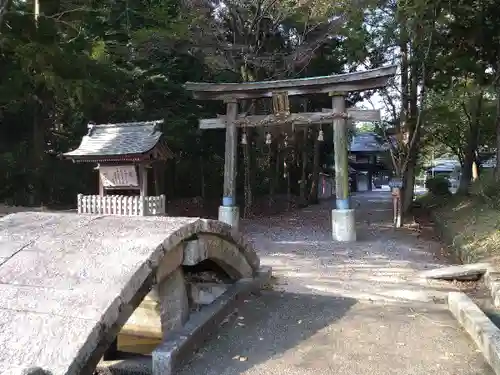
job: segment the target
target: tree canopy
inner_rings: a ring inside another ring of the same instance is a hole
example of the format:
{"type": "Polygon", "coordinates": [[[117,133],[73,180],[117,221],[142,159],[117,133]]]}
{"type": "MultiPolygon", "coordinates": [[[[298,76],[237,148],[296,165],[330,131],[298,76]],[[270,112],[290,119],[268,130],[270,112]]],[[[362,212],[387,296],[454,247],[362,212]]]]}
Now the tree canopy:
{"type": "MultiPolygon", "coordinates": [[[[163,119],[168,143],[177,156],[165,172],[164,189],[171,198],[200,195],[218,197],[222,188],[224,137],[220,131],[199,132],[197,120],[202,117],[214,117],[224,111],[223,103],[195,102],[183,88],[184,81],[239,82],[335,74],[396,63],[400,67],[398,77],[390,88],[380,92],[391,118],[385,119],[393,134],[391,151],[395,170],[411,184],[418,160],[424,158],[428,144],[438,143],[457,156],[467,171],[480,147],[497,150],[499,128],[500,56],[500,20],[494,0],[454,0],[446,2],[423,0],[354,0],[337,2],[302,0],[229,0],[223,1],[141,0],[35,1],[0,0],[0,166],[1,170],[0,200],[18,204],[72,204],[76,193],[95,191],[96,179],[91,165],[76,165],[60,160],[59,155],[78,145],[90,122],[107,123],[122,121],[163,119]]],[[[281,191],[305,195],[305,184],[312,189],[318,166],[325,164],[332,150],[332,128],[324,126],[324,142],[318,143],[318,128],[291,135],[289,130],[273,133],[273,144],[269,147],[262,132],[249,133],[251,154],[240,156],[241,163],[248,163],[249,179],[239,175],[239,184],[257,186],[256,191],[277,193],[281,191]],[[284,167],[279,160],[294,160],[284,167]]],[[[318,110],[331,105],[327,96],[310,96],[307,100],[293,99],[292,107],[318,110]]],[[[375,92],[349,95],[349,106],[369,99],[375,92]]],[[[265,112],[268,105],[263,100],[256,108],[265,112]]]]}

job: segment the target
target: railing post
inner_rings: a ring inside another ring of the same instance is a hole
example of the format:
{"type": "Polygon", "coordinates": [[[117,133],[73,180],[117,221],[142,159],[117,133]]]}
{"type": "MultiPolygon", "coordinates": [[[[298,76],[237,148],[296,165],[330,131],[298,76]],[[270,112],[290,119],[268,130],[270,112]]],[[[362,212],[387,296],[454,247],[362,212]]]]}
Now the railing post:
{"type": "Polygon", "coordinates": [[[142,195],[138,197],[139,212],[139,216],[146,216],[150,213],[147,212],[148,210],[146,198],[146,197],[142,195]]]}
{"type": "Polygon", "coordinates": [[[166,196],[162,194],[160,197],[160,203],[161,205],[160,212],[162,215],[166,215],[166,196]]]}
{"type": "Polygon", "coordinates": [[[83,194],[78,194],[77,197],[77,210],[78,214],[81,214],[82,212],[82,200],[83,194]]]}

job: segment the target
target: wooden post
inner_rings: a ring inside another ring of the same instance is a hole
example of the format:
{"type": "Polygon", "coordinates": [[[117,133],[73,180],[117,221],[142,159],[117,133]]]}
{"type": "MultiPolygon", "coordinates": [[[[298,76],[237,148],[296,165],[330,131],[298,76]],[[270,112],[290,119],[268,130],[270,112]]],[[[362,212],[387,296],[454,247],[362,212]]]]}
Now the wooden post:
{"type": "Polygon", "coordinates": [[[394,226],[397,228],[401,227],[402,223],[401,196],[401,191],[403,184],[402,178],[397,177],[393,178],[389,181],[389,187],[391,188],[391,192],[393,200],[394,226]]]}
{"type": "Polygon", "coordinates": [[[393,187],[392,190],[391,194],[393,199],[393,223],[396,228],[401,226],[400,225],[400,217],[401,219],[400,206],[401,192],[399,187],[393,187]]]}
{"type": "Polygon", "coordinates": [[[332,102],[333,111],[339,115],[333,120],[334,128],[334,141],[335,163],[336,196],[336,209],[349,209],[349,179],[347,134],[346,119],[341,116],[346,113],[345,100],[344,95],[334,94],[333,93],[332,102]]]}
{"type": "Polygon", "coordinates": [[[231,207],[236,206],[236,178],[237,156],[237,130],[236,121],[238,110],[238,103],[235,101],[227,102],[226,131],[225,154],[224,179],[223,201],[222,203],[224,207],[231,207]]]}
{"type": "Polygon", "coordinates": [[[369,155],[369,160],[368,158],[369,164],[368,162],[369,167],[368,174],[367,172],[368,184],[367,189],[368,191],[372,191],[373,181],[373,170],[375,166],[376,162],[376,156],[374,155],[369,155]]]}
{"type": "Polygon", "coordinates": [[[101,173],[99,169],[97,169],[98,174],[98,178],[99,194],[101,196],[105,196],[105,191],[103,183],[101,177],[101,173]]]}
{"type": "Polygon", "coordinates": [[[148,192],[147,193],[148,183],[148,177],[147,179],[148,174],[147,170],[144,164],[140,163],[142,164],[139,164],[139,171],[140,195],[143,196],[147,196],[148,192]]]}

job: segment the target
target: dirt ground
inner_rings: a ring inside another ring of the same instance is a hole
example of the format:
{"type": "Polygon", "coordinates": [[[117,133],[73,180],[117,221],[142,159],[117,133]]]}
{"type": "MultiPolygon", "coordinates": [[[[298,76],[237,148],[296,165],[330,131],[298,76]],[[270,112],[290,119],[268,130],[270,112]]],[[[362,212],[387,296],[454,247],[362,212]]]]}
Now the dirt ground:
{"type": "Polygon", "coordinates": [[[249,299],[237,313],[239,319],[227,324],[219,336],[207,344],[180,374],[221,375],[261,375],[268,374],[311,375],[315,374],[426,375],[437,372],[444,375],[492,375],[492,371],[467,335],[461,329],[446,307],[447,293],[467,286],[440,282],[428,282],[418,276],[419,271],[448,263],[443,246],[431,232],[412,229],[393,230],[392,225],[390,198],[387,192],[376,191],[355,196],[358,242],[346,244],[332,242],[330,214],[332,202],[325,202],[320,205],[257,220],[243,220],[242,229],[260,252],[262,264],[272,266],[276,282],[274,290],[265,292],[261,297],[249,299]]]}

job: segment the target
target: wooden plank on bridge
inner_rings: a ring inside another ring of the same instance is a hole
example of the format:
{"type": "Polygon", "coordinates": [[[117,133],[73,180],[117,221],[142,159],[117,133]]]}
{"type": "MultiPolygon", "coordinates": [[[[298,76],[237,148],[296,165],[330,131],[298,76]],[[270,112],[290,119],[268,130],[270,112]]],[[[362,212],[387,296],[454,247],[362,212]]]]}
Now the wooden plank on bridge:
{"type": "MultiPolygon", "coordinates": [[[[313,125],[332,124],[333,119],[325,116],[333,110],[329,109],[323,109],[323,112],[308,112],[291,114],[287,119],[287,122],[292,122],[297,126],[305,125],[309,126],[313,125]]],[[[237,124],[238,127],[276,126],[280,123],[265,123],[266,118],[272,119],[274,115],[264,115],[244,116],[240,115],[238,118],[239,122],[237,124]]],[[[354,121],[380,121],[380,110],[365,110],[350,108],[347,112],[349,120],[354,121]]],[[[217,118],[207,119],[201,119],[199,122],[199,129],[218,129],[225,128],[225,116],[222,115],[217,118]]]]}

